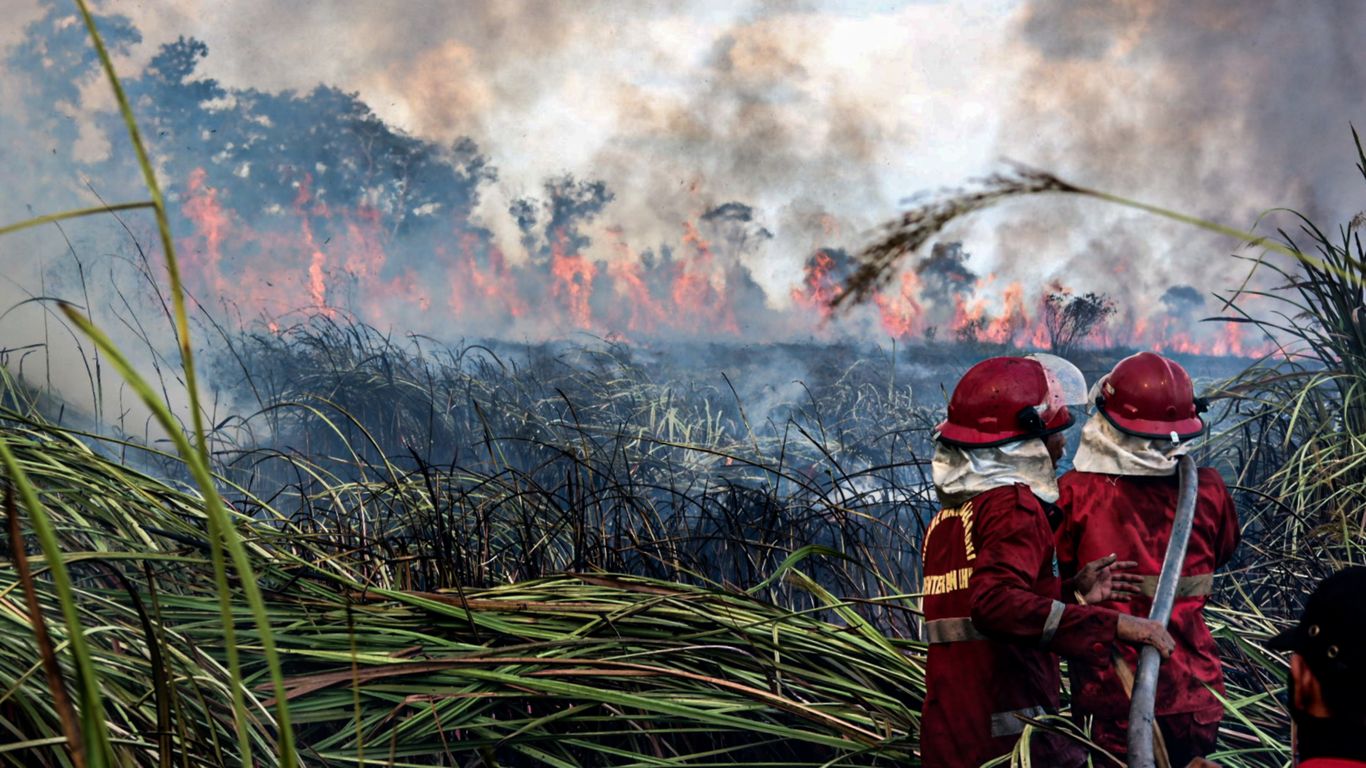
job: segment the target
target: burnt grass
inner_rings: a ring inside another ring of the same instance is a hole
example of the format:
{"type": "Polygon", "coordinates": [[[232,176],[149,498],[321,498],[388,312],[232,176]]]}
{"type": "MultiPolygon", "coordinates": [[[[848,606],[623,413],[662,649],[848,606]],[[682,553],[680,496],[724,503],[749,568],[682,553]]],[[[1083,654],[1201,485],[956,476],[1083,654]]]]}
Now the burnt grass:
{"type": "MultiPolygon", "coordinates": [[[[393,338],[371,328],[317,319],[276,333],[259,330],[240,334],[213,360],[210,380],[243,382],[224,395],[244,417],[221,422],[214,436],[222,473],[250,494],[236,502],[247,509],[259,498],[338,552],[359,552],[377,562],[402,562],[409,588],[432,589],[490,585],[566,572],[602,571],[745,589],[765,581],[788,557],[806,555],[805,569],[828,590],[869,599],[918,590],[920,537],[937,506],[929,481],[930,433],[958,376],[981,358],[1019,351],[977,343],[883,344],[818,341],[754,344],[613,341],[594,338],[534,343],[486,341],[444,345],[420,337],[393,338]]],[[[1231,358],[1177,356],[1206,387],[1245,368],[1248,361],[1231,358]]],[[[1082,350],[1073,357],[1091,381],[1134,349],[1082,350]]],[[[905,609],[869,603],[861,610],[889,631],[910,631],[905,609]]],[[[800,607],[810,599],[778,583],[765,589],[769,598],[800,607]]]]}

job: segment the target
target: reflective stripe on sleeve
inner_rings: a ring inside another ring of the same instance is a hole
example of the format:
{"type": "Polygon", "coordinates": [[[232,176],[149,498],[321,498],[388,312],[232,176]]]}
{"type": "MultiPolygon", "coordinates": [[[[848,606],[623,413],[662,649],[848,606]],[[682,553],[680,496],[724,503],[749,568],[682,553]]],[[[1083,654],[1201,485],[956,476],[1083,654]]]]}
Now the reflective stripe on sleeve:
{"type": "Polygon", "coordinates": [[[982,640],[987,638],[972,625],[970,618],[949,618],[929,621],[925,623],[925,639],[930,644],[942,644],[982,640]]]}
{"type": "Polygon", "coordinates": [[[1041,706],[1036,706],[1015,710],[991,714],[991,737],[996,738],[1019,735],[1023,730],[1026,723],[1021,718],[1037,719],[1047,714],[1047,710],[1041,706]]]}
{"type": "Polygon", "coordinates": [[[1047,647],[1051,642],[1062,620],[1065,609],[1064,605],[1061,601],[1053,600],[1050,611],[1043,627],[1040,639],[1040,646],[1047,647]]]}
{"type": "MultiPolygon", "coordinates": [[[[1212,593],[1214,573],[1181,577],[1178,581],[1175,596],[1179,598],[1184,597],[1192,597],[1207,596],[1212,593]]],[[[1155,596],[1159,576],[1143,576],[1140,585],[1141,594],[1151,599],[1155,596]]]]}

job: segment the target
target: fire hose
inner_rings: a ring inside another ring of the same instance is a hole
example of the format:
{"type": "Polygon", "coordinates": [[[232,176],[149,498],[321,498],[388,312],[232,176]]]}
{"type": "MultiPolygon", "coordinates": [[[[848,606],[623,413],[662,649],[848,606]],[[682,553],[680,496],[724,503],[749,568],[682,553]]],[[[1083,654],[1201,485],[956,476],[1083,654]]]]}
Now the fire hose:
{"type": "MultiPolygon", "coordinates": [[[[1178,462],[1179,489],[1174,523],[1148,618],[1165,626],[1169,621],[1192,527],[1198,489],[1198,479],[1195,463],[1190,457],[1182,455],[1178,462]]],[[[1156,647],[1144,646],[1141,651],[1131,699],[1128,738],[1128,764],[1130,768],[1156,768],[1154,749],[1155,717],[1155,700],[1161,657],[1156,647]]]]}

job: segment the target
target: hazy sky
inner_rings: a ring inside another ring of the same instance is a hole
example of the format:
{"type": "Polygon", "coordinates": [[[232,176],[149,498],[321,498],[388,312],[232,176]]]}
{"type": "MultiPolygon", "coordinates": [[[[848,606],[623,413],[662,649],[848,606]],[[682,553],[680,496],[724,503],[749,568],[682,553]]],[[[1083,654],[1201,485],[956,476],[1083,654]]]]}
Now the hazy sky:
{"type": "MultiPolygon", "coordinates": [[[[1348,122],[1366,123],[1366,4],[1351,2],[968,0],[937,2],[460,2],[432,1],[108,0],[100,8],[127,14],[142,31],[146,42],[120,67],[136,71],[157,46],[180,35],[199,37],[211,48],[201,71],[230,86],[303,90],[321,82],[356,91],[386,120],[424,138],[474,137],[500,170],[499,183],[485,199],[486,221],[504,242],[516,241],[506,203],[562,171],[605,180],[617,195],[601,225],[620,227],[635,243],[676,239],[679,222],[728,199],[750,203],[776,238],[752,267],[778,302],[814,244],[854,244],[910,194],[983,174],[1005,157],[1045,167],[1071,179],[1245,226],[1263,209],[1282,204],[1341,216],[1366,207],[1352,168],[1348,122]]],[[[1128,212],[1067,203],[1013,206],[961,228],[979,270],[1038,279],[1059,271],[1081,286],[1111,281],[1115,261],[1143,264],[1113,290],[1147,296],[1177,281],[1212,289],[1237,281],[1217,244],[1128,212]]],[[[37,0],[0,0],[6,13],[0,43],[8,45],[38,12],[37,0]]],[[[91,87],[91,106],[108,105],[102,89],[91,87]]]]}

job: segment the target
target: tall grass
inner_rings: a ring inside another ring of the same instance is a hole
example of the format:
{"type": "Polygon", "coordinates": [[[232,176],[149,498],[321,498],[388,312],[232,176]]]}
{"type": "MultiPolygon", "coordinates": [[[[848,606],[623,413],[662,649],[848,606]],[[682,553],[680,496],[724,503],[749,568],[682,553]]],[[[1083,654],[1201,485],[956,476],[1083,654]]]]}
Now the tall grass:
{"type": "MultiPolygon", "coordinates": [[[[1286,352],[1251,370],[1237,383],[1233,393],[1253,399],[1278,419],[1274,437],[1285,458],[1266,479],[1271,491],[1286,505],[1287,519],[1297,526],[1294,536],[1324,543],[1351,562],[1360,559],[1354,550],[1361,537],[1363,492],[1366,488],[1366,457],[1360,437],[1366,433],[1366,271],[1361,267],[1366,256],[1360,237],[1361,215],[1330,233],[1298,214],[1299,232],[1279,231],[1286,244],[1300,254],[1310,250],[1300,245],[1307,241],[1315,259],[1296,270],[1263,260],[1254,266],[1271,272],[1282,282],[1278,289],[1258,294],[1278,309],[1272,316],[1244,318],[1285,342],[1286,352]]],[[[1366,182],[1366,155],[1354,130],[1359,170],[1366,182]]]]}
{"type": "MultiPolygon", "coordinates": [[[[369,559],[336,552],[255,499],[255,516],[234,515],[272,624],[277,628],[287,696],[297,714],[302,759],[333,764],[539,764],[881,764],[909,759],[924,671],[914,643],[892,642],[804,574],[801,552],[773,575],[813,595],[821,610],[845,617],[837,625],[810,611],[785,610],[746,594],[639,578],[582,574],[491,587],[418,590],[391,587],[401,560],[378,575],[369,559]]],[[[117,765],[214,764],[240,758],[231,693],[235,688],[246,702],[249,741],[256,764],[276,765],[283,746],[269,714],[277,707],[259,630],[247,614],[234,617],[241,672],[229,670],[212,577],[210,523],[201,498],[96,454],[82,438],[16,412],[6,412],[3,442],[42,494],[59,532],[63,564],[77,572],[70,601],[89,637],[117,765]]],[[[13,629],[0,634],[12,647],[0,672],[6,694],[0,721],[17,739],[0,757],[16,764],[62,764],[63,745],[32,735],[61,733],[60,715],[21,649],[28,623],[22,610],[9,609],[13,629]]],[[[40,601],[48,609],[64,602],[51,581],[35,580],[40,601]]],[[[57,648],[72,640],[68,629],[52,628],[57,648]]],[[[56,562],[38,555],[34,567],[45,570],[56,562]]]]}
{"type": "MultiPolygon", "coordinates": [[[[185,436],[167,406],[101,330],[71,306],[62,306],[69,320],[80,329],[104,352],[171,438],[199,488],[209,522],[210,548],[230,671],[235,681],[241,674],[234,624],[235,609],[228,583],[227,560],[231,560],[245,601],[253,617],[277,696],[276,717],[279,731],[281,764],[287,768],[296,765],[293,734],[271,627],[246,551],[228,516],[210,471],[203,412],[200,405],[186,301],[164,198],[131,107],[86,0],[75,0],[129,133],[129,138],[153,206],[168,277],[176,333],[193,426],[192,436],[185,436]]],[[[243,768],[249,768],[252,762],[245,702],[237,686],[231,688],[243,768]]],[[[21,489],[26,486],[21,470],[6,461],[21,489]]],[[[92,765],[103,765],[102,745],[98,744],[92,765]]],[[[45,547],[50,559],[59,559],[58,553],[45,547]]]]}
{"type": "Polygon", "coordinates": [[[889,381],[889,368],[864,363],[801,389],[797,401],[771,399],[757,412],[722,382],[712,388],[632,359],[632,350],[620,346],[531,348],[518,359],[499,357],[484,347],[449,350],[405,347],[362,327],[319,321],[238,341],[228,364],[248,373],[258,412],[232,425],[247,441],[224,439],[224,472],[332,546],[383,562],[402,560],[405,583],[424,588],[501,582],[593,567],[697,583],[747,585],[762,581],[790,553],[810,544],[837,551],[847,559],[821,561],[813,575],[829,587],[870,595],[918,568],[918,531],[931,512],[922,462],[933,413],[889,381]]]}
{"type": "MultiPolygon", "coordinates": [[[[856,367],[755,423],[730,382],[701,393],[651,379],[623,347],[596,348],[572,361],[531,358],[524,368],[480,349],[433,350],[324,320],[231,345],[232,363],[248,376],[258,411],[227,428],[208,430],[198,391],[188,315],[163,199],[130,109],[84,1],[78,1],[148,185],[150,201],[98,209],[153,208],[169,277],[172,319],[190,400],[191,428],[184,431],[157,390],[85,315],[65,312],[151,410],[175,451],[78,432],[49,422],[8,374],[0,417],[0,461],[12,490],[7,566],[0,582],[0,763],[29,766],[408,765],[913,765],[924,680],[916,601],[920,527],[930,506],[919,460],[932,413],[885,377],[856,367]]],[[[1282,318],[1248,317],[1291,346],[1225,388],[1228,428],[1210,446],[1212,460],[1236,467],[1249,531],[1244,559],[1220,583],[1209,614],[1224,653],[1230,686],[1220,757],[1227,765],[1284,765],[1283,661],[1261,645],[1292,613],[1304,580],[1356,559],[1362,539],[1364,349],[1362,247],[1353,222],[1331,238],[1305,219],[1299,237],[1256,241],[1293,262],[1260,262],[1287,281],[1282,318]]],[[[869,256],[847,296],[856,302],[903,256],[954,217],[1021,193],[1056,192],[1090,195],[1238,236],[1229,228],[1065,183],[1045,173],[1026,176],[903,218],[869,256]]],[[[1,233],[95,212],[87,208],[6,226],[1,233]]]]}

